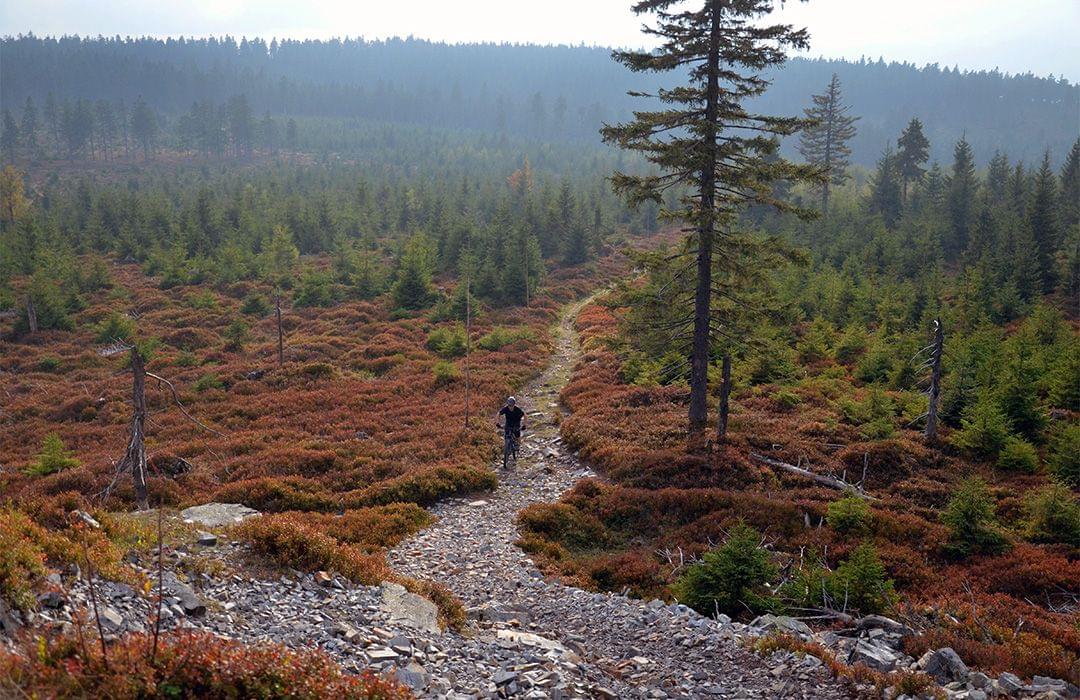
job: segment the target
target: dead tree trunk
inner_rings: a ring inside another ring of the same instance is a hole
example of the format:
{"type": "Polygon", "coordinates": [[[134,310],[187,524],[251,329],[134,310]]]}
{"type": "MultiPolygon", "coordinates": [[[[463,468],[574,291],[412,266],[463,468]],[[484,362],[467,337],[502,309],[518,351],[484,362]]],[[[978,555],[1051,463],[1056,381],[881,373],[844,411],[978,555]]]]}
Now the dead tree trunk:
{"type": "Polygon", "coordinates": [[[720,400],[718,410],[717,444],[721,445],[725,443],[728,424],[729,401],[731,386],[731,358],[729,354],[724,354],[722,361],[722,373],[720,395],[720,400]]]}
{"type": "Polygon", "coordinates": [[[283,365],[283,335],[281,315],[281,301],[280,294],[275,297],[276,318],[278,341],[278,355],[279,367],[283,365]]]}
{"type": "Polygon", "coordinates": [[[130,352],[131,367],[133,377],[132,402],[133,414],[128,448],[121,462],[120,471],[131,470],[138,508],[146,511],[149,507],[146,478],[147,470],[147,462],[144,442],[146,413],[145,388],[145,359],[137,347],[133,347],[130,352]]]}
{"type": "Polygon", "coordinates": [[[466,316],[465,329],[466,333],[465,346],[465,398],[464,421],[464,430],[468,429],[470,414],[471,366],[470,365],[471,343],[471,299],[470,276],[466,275],[465,281],[466,295],[466,316]]]}
{"type": "Polygon", "coordinates": [[[940,386],[942,370],[943,342],[943,328],[940,318],[934,320],[935,330],[935,335],[930,358],[931,374],[929,392],[929,402],[925,432],[925,437],[928,442],[934,442],[937,437],[939,403],[940,397],[940,386]]]}
{"type": "Polygon", "coordinates": [[[34,333],[38,332],[38,321],[32,295],[27,294],[25,298],[25,303],[27,314],[29,332],[34,333]]]}

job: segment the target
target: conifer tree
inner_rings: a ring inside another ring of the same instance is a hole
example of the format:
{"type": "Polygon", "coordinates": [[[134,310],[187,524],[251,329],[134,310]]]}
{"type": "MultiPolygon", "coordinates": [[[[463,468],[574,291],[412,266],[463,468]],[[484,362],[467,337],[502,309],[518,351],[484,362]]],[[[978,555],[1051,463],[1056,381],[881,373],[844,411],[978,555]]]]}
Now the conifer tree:
{"type": "Polygon", "coordinates": [[[1061,225],[1067,229],[1074,227],[1080,222],[1080,139],[1079,137],[1070,150],[1061,171],[1061,225]]]}
{"type": "Polygon", "coordinates": [[[928,160],[930,143],[924,134],[921,121],[913,117],[897,141],[897,167],[902,185],[902,200],[906,205],[908,194],[908,183],[920,181],[926,170],[921,166],[928,160]]]}
{"type": "Polygon", "coordinates": [[[20,124],[20,136],[24,145],[31,156],[38,150],[39,145],[37,135],[39,128],[37,109],[32,98],[28,96],[25,103],[20,124]]]}
{"type": "Polygon", "coordinates": [[[47,95],[44,107],[44,117],[49,127],[51,133],[51,137],[54,149],[58,148],[59,142],[59,134],[60,112],[54,94],[50,91],[47,95]]]}
{"type": "Polygon", "coordinates": [[[1056,274],[1054,257],[1058,242],[1057,204],[1057,182],[1050,165],[1050,157],[1048,151],[1044,156],[1040,169],[1036,173],[1028,220],[1035,243],[1035,256],[1037,260],[1041,290],[1046,294],[1054,289],[1056,274]]]}
{"type": "Polygon", "coordinates": [[[159,128],[156,117],[145,101],[140,96],[132,108],[131,121],[131,133],[142,147],[144,160],[149,160],[159,128]]]}
{"type": "Polygon", "coordinates": [[[948,183],[947,204],[950,226],[949,234],[943,246],[946,257],[954,261],[966,248],[970,231],[974,218],[974,206],[977,184],[973,151],[966,139],[962,138],[954,147],[954,160],[948,183]]]}
{"type": "Polygon", "coordinates": [[[999,203],[1004,201],[1008,190],[1008,184],[1011,168],[1006,154],[996,151],[988,166],[987,177],[987,183],[988,195],[992,203],[999,203]]]}
{"type": "Polygon", "coordinates": [[[887,149],[879,160],[871,182],[870,207],[871,212],[880,214],[887,228],[892,229],[899,223],[902,211],[902,199],[901,178],[898,155],[887,149]]]}
{"type": "Polygon", "coordinates": [[[821,186],[821,211],[827,217],[830,187],[842,185],[849,177],[847,172],[851,150],[847,143],[856,133],[855,122],[860,118],[847,115],[850,106],[843,104],[839,77],[834,73],[824,94],[812,96],[813,106],[804,110],[804,114],[812,124],[802,131],[799,148],[800,154],[811,164],[817,167],[824,176],[821,186]]]}
{"type": "Polygon", "coordinates": [[[637,111],[635,121],[602,128],[604,141],[641,152],[662,171],[658,174],[631,175],[616,171],[612,178],[613,188],[632,205],[650,201],[664,207],[664,215],[685,221],[694,232],[686,254],[693,257],[694,281],[693,310],[681,321],[683,330],[691,326],[689,430],[692,443],[701,438],[707,425],[707,390],[712,314],[714,252],[718,247],[726,264],[745,263],[738,253],[742,248],[732,242],[742,235],[736,230],[738,214],[748,205],[769,205],[808,217],[812,214],[775,197],[775,182],[812,179],[813,166],[798,166],[775,156],[778,145],[771,137],[792,134],[807,125],[799,118],[768,116],[749,111],[743,102],[766,91],[769,83],[760,73],[785,62],[787,50],[808,47],[808,33],[782,24],[771,25],[757,21],[772,12],[774,0],[704,0],[690,9],[676,8],[677,0],[640,0],[631,7],[636,14],[655,14],[658,22],[644,31],[660,39],[660,47],[651,52],[617,51],[613,57],[636,72],[686,71],[687,84],[660,90],[655,95],[664,106],[658,111],[637,111]],[[666,208],[664,194],[688,188],[675,207],[666,208]]]}

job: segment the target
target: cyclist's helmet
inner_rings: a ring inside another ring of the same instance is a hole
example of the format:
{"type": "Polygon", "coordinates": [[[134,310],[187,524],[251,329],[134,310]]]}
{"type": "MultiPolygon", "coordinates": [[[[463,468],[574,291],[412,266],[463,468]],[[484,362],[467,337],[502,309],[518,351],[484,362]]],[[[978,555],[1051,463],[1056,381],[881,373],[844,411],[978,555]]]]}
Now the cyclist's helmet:
{"type": "Polygon", "coordinates": [[[506,403],[509,405],[515,405],[516,401],[515,397],[511,396],[509,398],[508,396],[506,403]]]}

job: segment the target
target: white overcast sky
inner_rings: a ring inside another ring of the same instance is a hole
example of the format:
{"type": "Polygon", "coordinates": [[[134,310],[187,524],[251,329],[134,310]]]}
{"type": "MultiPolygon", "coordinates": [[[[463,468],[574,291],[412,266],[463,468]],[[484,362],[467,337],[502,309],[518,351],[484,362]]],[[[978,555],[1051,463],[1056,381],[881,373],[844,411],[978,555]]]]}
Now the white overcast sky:
{"type": "MultiPolygon", "coordinates": [[[[453,42],[478,41],[586,44],[639,47],[646,43],[639,30],[641,21],[629,12],[631,0],[308,0],[180,0],[169,2],[147,0],[0,0],[0,34],[201,36],[218,35],[304,38],[413,36],[453,42]]],[[[1080,83],[1080,0],[815,0],[805,3],[788,1],[782,14],[787,20],[812,30],[811,56],[905,60],[921,65],[932,62],[969,69],[987,69],[1061,76],[1080,83]]]]}

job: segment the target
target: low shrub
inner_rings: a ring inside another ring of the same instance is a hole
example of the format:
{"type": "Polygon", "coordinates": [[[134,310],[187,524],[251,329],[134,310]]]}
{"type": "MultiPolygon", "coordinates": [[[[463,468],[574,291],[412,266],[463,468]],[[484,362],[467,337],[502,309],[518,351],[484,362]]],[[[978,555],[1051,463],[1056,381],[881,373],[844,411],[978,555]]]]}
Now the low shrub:
{"type": "Polygon", "coordinates": [[[45,552],[27,536],[28,531],[38,531],[42,529],[21,512],[9,508],[0,510],[0,597],[22,610],[28,610],[34,607],[33,585],[36,580],[45,576],[45,552]]]}
{"type": "Polygon", "coordinates": [[[305,522],[303,518],[291,513],[280,513],[251,518],[234,527],[235,535],[251,543],[253,551],[270,559],[281,566],[295,568],[309,572],[321,570],[335,571],[353,581],[367,585],[376,585],[387,578],[389,571],[383,556],[364,552],[361,548],[339,542],[331,536],[305,522]]]}
{"type": "Polygon", "coordinates": [[[888,579],[884,568],[872,543],[865,542],[856,548],[848,558],[826,579],[826,586],[833,598],[834,605],[846,610],[854,609],[863,614],[879,613],[887,611],[894,606],[897,600],[893,581],[888,579]]]}
{"type": "Polygon", "coordinates": [[[459,323],[452,326],[436,328],[429,333],[426,343],[427,348],[444,358],[453,358],[463,356],[466,351],[466,337],[465,330],[459,323]]]}
{"type": "Polygon", "coordinates": [[[723,546],[705,554],[700,562],[690,566],[674,585],[673,592],[678,600],[705,615],[712,615],[718,612],[738,616],[766,611],[775,608],[775,603],[764,590],[764,586],[777,576],[777,568],[772,564],[769,552],[762,547],[760,533],[744,523],[740,522],[731,529],[723,546]]]}
{"type": "Polygon", "coordinates": [[[264,512],[303,511],[330,511],[338,508],[338,502],[322,490],[318,485],[301,478],[291,477],[280,478],[268,477],[231,482],[221,487],[214,493],[213,500],[220,502],[239,503],[264,512]]]}
{"type": "Polygon", "coordinates": [[[532,338],[532,333],[528,328],[514,329],[497,326],[478,340],[477,345],[484,350],[492,351],[496,351],[500,350],[504,347],[519,341],[532,338]]]}
{"type": "Polygon", "coordinates": [[[250,338],[249,325],[240,318],[235,318],[229,325],[224,332],[223,336],[226,341],[226,349],[234,351],[240,351],[250,338]]]}
{"type": "Polygon", "coordinates": [[[1010,437],[1005,443],[996,461],[996,467],[1004,471],[1027,473],[1035,473],[1039,466],[1039,458],[1035,447],[1028,442],[1020,438],[1010,437]]]}
{"type": "Polygon", "coordinates": [[[442,360],[435,363],[432,369],[432,373],[435,387],[443,387],[453,383],[460,377],[460,371],[454,363],[446,360],[442,360]]]}
{"type": "Polygon", "coordinates": [[[570,550],[585,550],[603,547],[608,538],[603,524],[591,514],[583,513],[573,506],[565,503],[542,503],[530,505],[518,514],[518,523],[523,535],[538,537],[564,546],[570,550]]]}
{"type": "Polygon", "coordinates": [[[44,372],[53,373],[59,371],[63,364],[61,358],[54,356],[43,356],[38,362],[38,370],[44,372]]]}
{"type": "Polygon", "coordinates": [[[55,432],[47,434],[42,443],[42,449],[35,462],[28,467],[27,473],[33,476],[43,476],[79,466],[80,462],[67,451],[59,435],[55,432]]]}
{"type": "Polygon", "coordinates": [[[964,558],[970,554],[993,554],[1008,550],[1008,542],[998,529],[995,512],[995,503],[984,482],[978,478],[970,478],[962,482],[952,497],[941,516],[942,522],[950,529],[950,538],[945,548],[948,553],[964,558]]]}
{"type": "Polygon", "coordinates": [[[151,657],[152,639],[144,634],[128,635],[109,645],[106,659],[98,646],[81,644],[70,635],[49,639],[38,638],[21,651],[0,650],[0,695],[7,697],[50,697],[64,700],[91,697],[131,700],[138,698],[293,698],[309,700],[336,698],[351,700],[405,700],[413,696],[393,680],[366,672],[356,676],[344,673],[327,654],[318,650],[292,651],[279,644],[248,645],[208,633],[174,632],[159,637],[156,654],[151,657]]]}
{"type": "Polygon", "coordinates": [[[253,293],[246,296],[240,310],[243,314],[255,316],[264,316],[270,312],[271,308],[269,301],[262,295],[253,293]]]}
{"type": "Polygon", "coordinates": [[[298,374],[306,379],[316,381],[332,378],[336,375],[336,369],[331,365],[325,362],[312,362],[304,365],[299,369],[298,374]]]}
{"type": "Polygon", "coordinates": [[[1028,496],[1025,505],[1027,520],[1025,535],[1029,540],[1039,543],[1061,543],[1080,548],[1080,502],[1068,487],[1061,484],[1051,484],[1028,496]]]}
{"type": "Polygon", "coordinates": [[[97,324],[95,328],[95,341],[99,343],[109,343],[132,340],[136,331],[135,321],[130,317],[114,312],[97,324]]]}
{"type": "Polygon", "coordinates": [[[1055,432],[1051,440],[1047,463],[1050,470],[1057,479],[1076,488],[1080,488],[1080,424],[1072,423],[1063,426],[1055,432]]]}
{"type": "Polygon", "coordinates": [[[994,397],[988,395],[982,397],[965,412],[961,422],[962,428],[953,435],[952,441],[954,445],[975,456],[990,459],[996,458],[1009,440],[1009,427],[1007,419],[994,397]]]}
{"type": "Polygon", "coordinates": [[[782,389],[773,393],[771,397],[772,400],[779,410],[786,411],[790,410],[802,403],[802,398],[794,392],[786,389],[782,389]]]}
{"type": "Polygon", "coordinates": [[[412,503],[397,503],[388,505],[365,508],[348,511],[341,516],[317,513],[305,513],[301,520],[343,542],[360,546],[370,551],[393,546],[405,538],[429,525],[434,520],[428,511],[412,503]]]}
{"type": "Polygon", "coordinates": [[[831,527],[839,532],[850,535],[864,535],[868,533],[871,523],[871,511],[865,499],[850,493],[842,498],[829,504],[827,508],[827,522],[831,527]]]}
{"type": "Polygon", "coordinates": [[[200,393],[209,390],[224,390],[225,384],[221,378],[214,374],[210,373],[202,376],[192,385],[193,390],[200,393]]]}

